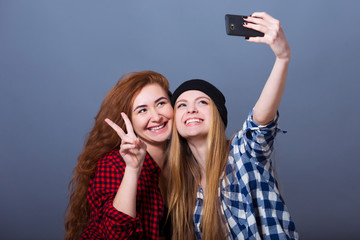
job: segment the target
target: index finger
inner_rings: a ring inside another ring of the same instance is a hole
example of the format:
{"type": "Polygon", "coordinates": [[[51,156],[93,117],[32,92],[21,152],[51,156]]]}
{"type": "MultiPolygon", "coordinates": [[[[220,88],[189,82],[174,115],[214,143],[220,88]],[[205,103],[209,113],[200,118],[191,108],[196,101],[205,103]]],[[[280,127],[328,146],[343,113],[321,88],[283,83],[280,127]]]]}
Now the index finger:
{"type": "Polygon", "coordinates": [[[254,12],[250,17],[262,19],[266,21],[272,23],[270,22],[274,22],[278,20],[276,19],[267,13],[265,12],[254,12]]]}
{"type": "Polygon", "coordinates": [[[108,125],[114,129],[120,137],[121,139],[125,138],[123,137],[126,136],[125,132],[123,131],[121,127],[120,127],[115,123],[109,119],[107,118],[106,117],[105,121],[108,125]]]}
{"type": "Polygon", "coordinates": [[[127,115],[123,112],[121,112],[121,115],[124,121],[126,126],[127,134],[132,135],[130,136],[135,136],[135,135],[132,124],[127,115]]]}

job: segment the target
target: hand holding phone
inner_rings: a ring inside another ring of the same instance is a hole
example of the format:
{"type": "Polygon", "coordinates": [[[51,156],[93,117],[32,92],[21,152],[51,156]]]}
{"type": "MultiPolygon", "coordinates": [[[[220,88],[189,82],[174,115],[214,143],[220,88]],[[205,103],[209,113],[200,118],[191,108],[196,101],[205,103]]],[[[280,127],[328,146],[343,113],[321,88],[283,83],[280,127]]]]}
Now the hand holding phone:
{"type": "Polygon", "coordinates": [[[227,14],[225,15],[225,19],[226,31],[227,35],[238,36],[242,36],[247,38],[250,37],[263,37],[264,33],[251,29],[247,28],[243,26],[245,22],[244,18],[246,19],[247,16],[237,15],[227,14]]]}

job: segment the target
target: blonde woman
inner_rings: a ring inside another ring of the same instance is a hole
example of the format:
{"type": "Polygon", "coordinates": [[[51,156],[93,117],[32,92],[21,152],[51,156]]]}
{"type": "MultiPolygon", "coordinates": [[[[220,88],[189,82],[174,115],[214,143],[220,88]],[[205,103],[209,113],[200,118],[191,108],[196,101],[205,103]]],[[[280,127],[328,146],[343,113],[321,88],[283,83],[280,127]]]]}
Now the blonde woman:
{"type": "Polygon", "coordinates": [[[297,239],[298,235],[293,222],[278,189],[272,166],[271,155],[274,139],[278,131],[278,115],[277,111],[284,91],[291,51],[279,21],[266,14],[256,12],[246,19],[246,26],[264,33],[264,37],[250,38],[246,41],[266,43],[271,47],[276,56],[275,64],[259,98],[240,131],[236,133],[231,141],[226,141],[225,130],[227,123],[227,111],[223,94],[214,86],[208,82],[198,79],[189,80],[180,85],[175,91],[171,99],[174,110],[174,124],[169,156],[171,181],[169,191],[169,209],[171,214],[173,231],[172,235],[174,239],[297,239]]]}

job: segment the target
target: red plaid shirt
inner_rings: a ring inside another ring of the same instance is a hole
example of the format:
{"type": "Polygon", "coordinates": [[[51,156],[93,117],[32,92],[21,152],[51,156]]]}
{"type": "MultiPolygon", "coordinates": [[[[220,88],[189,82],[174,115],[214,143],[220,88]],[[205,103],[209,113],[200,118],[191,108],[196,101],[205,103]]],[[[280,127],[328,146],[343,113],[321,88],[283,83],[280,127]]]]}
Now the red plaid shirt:
{"type": "Polygon", "coordinates": [[[90,220],[88,225],[82,235],[81,239],[158,239],[159,235],[160,223],[164,215],[164,203],[160,192],[159,185],[160,168],[147,152],[138,182],[136,201],[137,216],[134,218],[113,208],[113,201],[123,177],[126,165],[120,155],[118,150],[114,150],[102,158],[98,163],[94,177],[91,178],[88,190],[88,198],[90,205],[90,220]]]}

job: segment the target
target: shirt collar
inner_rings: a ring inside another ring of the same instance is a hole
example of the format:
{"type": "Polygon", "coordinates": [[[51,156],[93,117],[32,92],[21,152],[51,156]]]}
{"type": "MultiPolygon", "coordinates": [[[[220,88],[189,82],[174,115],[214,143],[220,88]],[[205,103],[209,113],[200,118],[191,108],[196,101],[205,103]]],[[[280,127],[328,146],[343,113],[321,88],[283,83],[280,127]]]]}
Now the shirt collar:
{"type": "Polygon", "coordinates": [[[161,170],[157,163],[155,162],[148,152],[147,151],[143,165],[144,170],[150,173],[155,174],[155,173],[160,174],[161,170]]]}

